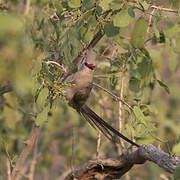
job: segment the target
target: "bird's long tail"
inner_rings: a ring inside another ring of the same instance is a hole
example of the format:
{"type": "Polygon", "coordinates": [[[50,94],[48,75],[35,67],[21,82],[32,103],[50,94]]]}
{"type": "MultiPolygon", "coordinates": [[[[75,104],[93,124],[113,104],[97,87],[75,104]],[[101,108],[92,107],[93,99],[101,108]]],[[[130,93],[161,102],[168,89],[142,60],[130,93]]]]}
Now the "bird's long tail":
{"type": "Polygon", "coordinates": [[[93,111],[86,105],[82,106],[79,113],[83,115],[86,120],[90,123],[90,125],[96,129],[97,128],[110,140],[114,142],[114,141],[117,142],[116,140],[117,139],[113,137],[115,136],[116,138],[117,136],[123,139],[133,145],[137,147],[139,147],[140,146],[123,135],[118,131],[111,126],[101,118],[93,111]]]}

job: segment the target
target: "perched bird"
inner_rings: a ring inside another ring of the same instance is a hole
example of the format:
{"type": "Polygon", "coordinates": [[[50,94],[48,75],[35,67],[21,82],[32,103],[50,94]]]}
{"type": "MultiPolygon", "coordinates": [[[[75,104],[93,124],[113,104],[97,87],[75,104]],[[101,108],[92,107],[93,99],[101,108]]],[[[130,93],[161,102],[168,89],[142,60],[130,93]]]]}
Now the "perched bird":
{"type": "Polygon", "coordinates": [[[140,146],[123,135],[118,131],[111,126],[100,117],[85,104],[90,94],[91,90],[93,86],[92,81],[93,83],[93,75],[95,68],[95,64],[96,54],[93,50],[89,50],[85,59],[83,63],[78,67],[78,71],[75,73],[67,77],[65,81],[73,84],[73,86],[69,86],[65,87],[64,92],[64,96],[65,96],[67,100],[69,105],[73,108],[80,114],[89,122],[92,127],[97,128],[110,140],[114,142],[115,141],[118,139],[113,137],[119,137],[123,139],[133,145],[137,147],[139,147],[140,146]]]}

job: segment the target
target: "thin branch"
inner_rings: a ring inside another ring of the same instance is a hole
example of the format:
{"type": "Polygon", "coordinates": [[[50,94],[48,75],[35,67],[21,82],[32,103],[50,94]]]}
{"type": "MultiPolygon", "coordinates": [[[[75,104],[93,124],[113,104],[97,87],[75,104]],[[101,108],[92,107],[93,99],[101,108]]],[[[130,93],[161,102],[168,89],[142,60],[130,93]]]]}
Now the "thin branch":
{"type": "Polygon", "coordinates": [[[99,74],[101,75],[94,75],[93,77],[98,79],[99,78],[109,78],[115,76],[115,77],[119,77],[119,74],[117,73],[115,73],[111,75],[109,74],[103,75],[99,74]]]}
{"type": "Polygon", "coordinates": [[[29,13],[30,7],[30,0],[26,0],[25,9],[24,14],[26,17],[29,13]]]}
{"type": "Polygon", "coordinates": [[[165,8],[164,8],[157,6],[153,5],[150,7],[161,11],[165,11],[169,12],[178,13],[178,11],[173,9],[165,8]]]}
{"type": "Polygon", "coordinates": [[[152,21],[152,18],[156,10],[154,7],[150,15],[148,24],[147,33],[149,34],[150,33],[150,29],[152,21]]]}
{"type": "Polygon", "coordinates": [[[124,104],[130,109],[133,111],[132,107],[128,104],[128,103],[121,99],[117,96],[105,88],[93,82],[93,85],[101,89],[106,92],[114,98],[114,100],[119,101],[120,101],[124,104]]]}
{"type": "Polygon", "coordinates": [[[131,169],[134,165],[139,164],[144,164],[147,160],[153,162],[168,172],[173,173],[176,167],[180,165],[180,157],[172,157],[168,154],[152,145],[142,145],[135,151],[131,153],[126,152],[126,154],[122,154],[122,155],[116,158],[101,159],[95,160],[91,160],[80,167],[75,169],[74,171],[68,174],[65,178],[67,180],[71,180],[75,178],[79,180],[96,179],[118,179],[131,169]]]}
{"type": "Polygon", "coordinates": [[[100,149],[101,139],[101,131],[98,131],[97,145],[96,152],[96,157],[98,160],[99,156],[100,149]]]}
{"type": "Polygon", "coordinates": [[[38,135],[38,130],[39,132],[40,127],[38,127],[35,125],[33,125],[33,127],[29,137],[25,143],[25,146],[18,159],[12,173],[12,180],[16,180],[18,175],[21,171],[22,167],[23,168],[25,161],[27,158],[33,146],[38,135]]]}
{"type": "MultiPolygon", "coordinates": [[[[122,112],[123,114],[122,109],[122,103],[120,100],[118,104],[119,105],[118,114],[118,128],[119,132],[122,132],[122,123],[123,117],[122,112]]],[[[120,97],[121,101],[123,99],[123,95],[124,91],[123,93],[124,89],[124,77],[125,79],[124,74],[123,72],[121,79],[121,83],[119,84],[121,84],[120,91],[120,97]]],[[[121,151],[122,150],[120,149],[125,147],[124,142],[125,141],[120,140],[120,143],[118,147],[118,153],[119,155],[121,151]]]]}
{"type": "Polygon", "coordinates": [[[54,64],[55,65],[65,72],[67,72],[67,69],[62,65],[61,65],[58,63],[54,61],[49,61],[45,62],[49,65],[50,64],[54,64]]]}
{"type": "Polygon", "coordinates": [[[29,172],[27,176],[29,180],[33,180],[34,178],[35,169],[37,161],[38,155],[38,143],[40,135],[40,131],[41,133],[40,129],[39,129],[37,137],[35,141],[34,147],[33,150],[33,156],[31,161],[30,164],[29,172]]]}
{"type": "Polygon", "coordinates": [[[16,179],[18,180],[22,180],[23,178],[27,178],[27,175],[26,175],[28,171],[31,161],[30,157],[28,160],[27,158],[27,160],[23,166],[20,173],[18,175],[16,179]]]}
{"type": "Polygon", "coordinates": [[[163,180],[169,180],[169,178],[167,178],[164,174],[160,174],[159,177],[163,180]]]}
{"type": "Polygon", "coordinates": [[[7,157],[6,161],[7,169],[7,175],[8,179],[6,180],[11,180],[11,165],[9,159],[7,157]]]}

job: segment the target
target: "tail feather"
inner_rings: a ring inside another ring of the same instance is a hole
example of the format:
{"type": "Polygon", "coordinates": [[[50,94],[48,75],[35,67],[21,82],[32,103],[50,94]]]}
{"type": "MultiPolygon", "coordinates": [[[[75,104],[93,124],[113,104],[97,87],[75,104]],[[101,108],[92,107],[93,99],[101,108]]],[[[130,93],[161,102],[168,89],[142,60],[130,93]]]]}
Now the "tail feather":
{"type": "Polygon", "coordinates": [[[123,139],[133,145],[137,147],[139,147],[139,145],[129,139],[122,134],[111,126],[101,118],[93,111],[86,105],[82,106],[84,107],[81,107],[80,113],[84,116],[85,119],[89,122],[92,127],[96,128],[96,127],[110,140],[114,142],[115,140],[114,135],[115,135],[123,139]]]}
{"type": "Polygon", "coordinates": [[[114,141],[113,137],[111,133],[112,132],[108,132],[110,131],[105,127],[104,126],[103,124],[98,124],[100,123],[96,121],[90,116],[89,116],[83,112],[80,113],[83,115],[83,116],[89,123],[93,128],[97,129],[98,128],[105,136],[107,138],[111,141],[114,141]]]}

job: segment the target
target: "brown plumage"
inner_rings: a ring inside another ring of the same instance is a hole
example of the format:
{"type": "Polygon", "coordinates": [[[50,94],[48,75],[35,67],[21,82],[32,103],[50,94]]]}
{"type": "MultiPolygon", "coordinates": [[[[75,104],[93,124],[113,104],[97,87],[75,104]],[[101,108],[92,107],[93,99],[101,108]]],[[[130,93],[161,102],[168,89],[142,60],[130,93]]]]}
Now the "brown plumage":
{"type": "Polygon", "coordinates": [[[139,147],[139,145],[135,143],[123,135],[118,131],[111,126],[101,118],[85,104],[90,94],[92,88],[93,76],[95,66],[94,64],[96,57],[96,56],[95,52],[91,50],[91,51],[87,52],[87,56],[85,60],[79,68],[79,70],[75,73],[69,76],[66,80],[66,82],[71,82],[69,83],[75,84],[74,85],[70,87],[66,87],[64,91],[64,94],[67,100],[69,105],[72,107],[88,121],[92,127],[97,128],[109,139],[114,142],[120,142],[113,136],[119,137],[130,143],[135,146],[139,147]]]}

